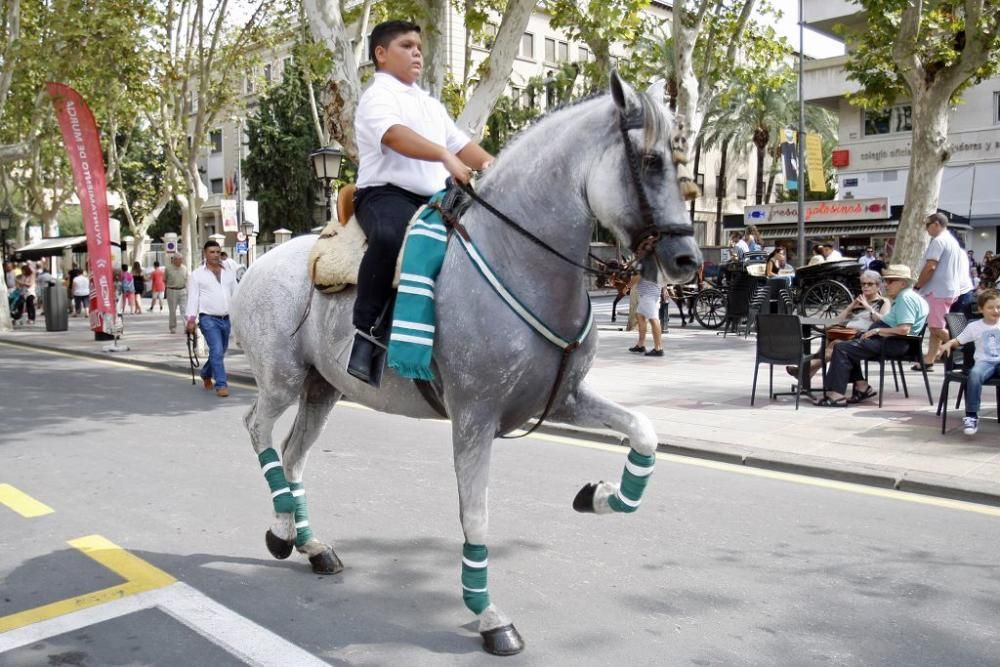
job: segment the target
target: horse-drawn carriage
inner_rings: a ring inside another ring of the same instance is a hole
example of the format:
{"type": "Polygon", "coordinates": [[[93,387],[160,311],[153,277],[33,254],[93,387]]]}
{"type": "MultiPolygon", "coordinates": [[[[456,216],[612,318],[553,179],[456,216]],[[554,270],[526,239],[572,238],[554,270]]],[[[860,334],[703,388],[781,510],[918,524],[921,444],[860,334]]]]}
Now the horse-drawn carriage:
{"type": "Polygon", "coordinates": [[[752,321],[751,314],[766,302],[778,301],[785,310],[809,317],[833,317],[851,302],[860,289],[861,265],[850,259],[823,263],[799,268],[790,282],[780,279],[769,282],[765,274],[765,257],[760,253],[750,253],[742,260],[733,260],[719,267],[718,275],[713,279],[707,278],[709,286],[698,291],[694,298],[694,316],[704,328],[717,329],[728,323],[735,328],[742,321],[752,321]]]}

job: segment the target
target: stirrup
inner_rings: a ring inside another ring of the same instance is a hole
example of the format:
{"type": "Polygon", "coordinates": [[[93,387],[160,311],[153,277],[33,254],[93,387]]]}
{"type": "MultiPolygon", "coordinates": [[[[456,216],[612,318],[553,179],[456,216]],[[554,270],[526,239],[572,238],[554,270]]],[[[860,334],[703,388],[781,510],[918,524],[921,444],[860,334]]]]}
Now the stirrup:
{"type": "Polygon", "coordinates": [[[385,368],[387,347],[383,342],[368,334],[357,331],[347,367],[348,373],[361,381],[378,388],[385,368]]]}

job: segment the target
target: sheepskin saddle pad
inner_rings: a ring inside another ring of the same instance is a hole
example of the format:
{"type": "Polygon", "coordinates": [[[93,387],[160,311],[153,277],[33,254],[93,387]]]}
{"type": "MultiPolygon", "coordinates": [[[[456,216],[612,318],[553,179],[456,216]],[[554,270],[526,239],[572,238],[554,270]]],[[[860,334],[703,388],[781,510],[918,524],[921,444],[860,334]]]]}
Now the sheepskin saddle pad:
{"type": "MultiPolygon", "coordinates": [[[[324,228],[309,255],[309,273],[314,287],[322,293],[331,294],[341,291],[348,286],[357,284],[360,264],[367,246],[366,236],[355,217],[351,216],[346,224],[342,224],[338,221],[333,221],[324,228]]],[[[394,288],[398,286],[402,251],[397,259],[393,283],[394,288]]]]}

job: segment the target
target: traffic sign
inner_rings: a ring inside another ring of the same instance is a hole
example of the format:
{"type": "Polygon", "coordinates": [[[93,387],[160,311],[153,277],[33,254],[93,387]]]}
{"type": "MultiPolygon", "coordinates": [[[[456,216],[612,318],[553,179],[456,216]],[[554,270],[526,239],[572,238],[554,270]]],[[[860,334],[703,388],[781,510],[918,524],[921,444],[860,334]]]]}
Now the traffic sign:
{"type": "Polygon", "coordinates": [[[236,254],[247,254],[248,250],[248,245],[246,241],[238,241],[235,246],[236,254]]]}
{"type": "Polygon", "coordinates": [[[246,234],[241,231],[240,231],[236,233],[236,240],[240,242],[246,241],[247,237],[246,238],[246,234]]]}

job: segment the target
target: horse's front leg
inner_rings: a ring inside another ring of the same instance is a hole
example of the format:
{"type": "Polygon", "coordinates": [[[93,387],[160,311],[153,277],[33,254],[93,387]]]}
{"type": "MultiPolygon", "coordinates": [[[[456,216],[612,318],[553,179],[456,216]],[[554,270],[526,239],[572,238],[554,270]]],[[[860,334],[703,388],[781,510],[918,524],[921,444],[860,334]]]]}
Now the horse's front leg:
{"type": "Polygon", "coordinates": [[[644,415],[629,410],[595,393],[584,381],[567,399],[563,406],[552,415],[552,420],[589,428],[606,428],[622,433],[628,437],[631,447],[622,475],[620,484],[603,481],[585,484],[574,500],[573,507],[580,512],[613,513],[631,513],[638,509],[648,480],[654,469],[657,437],[650,420],[644,415]]]}
{"type": "Polygon", "coordinates": [[[509,618],[491,602],[487,583],[488,553],[486,544],[488,529],[488,483],[492,445],[496,430],[496,423],[483,424],[491,420],[476,421],[469,415],[460,415],[453,423],[453,448],[460,503],[460,517],[465,538],[463,547],[461,583],[465,605],[479,617],[479,629],[486,651],[496,655],[513,655],[523,650],[524,642],[509,618]]]}

